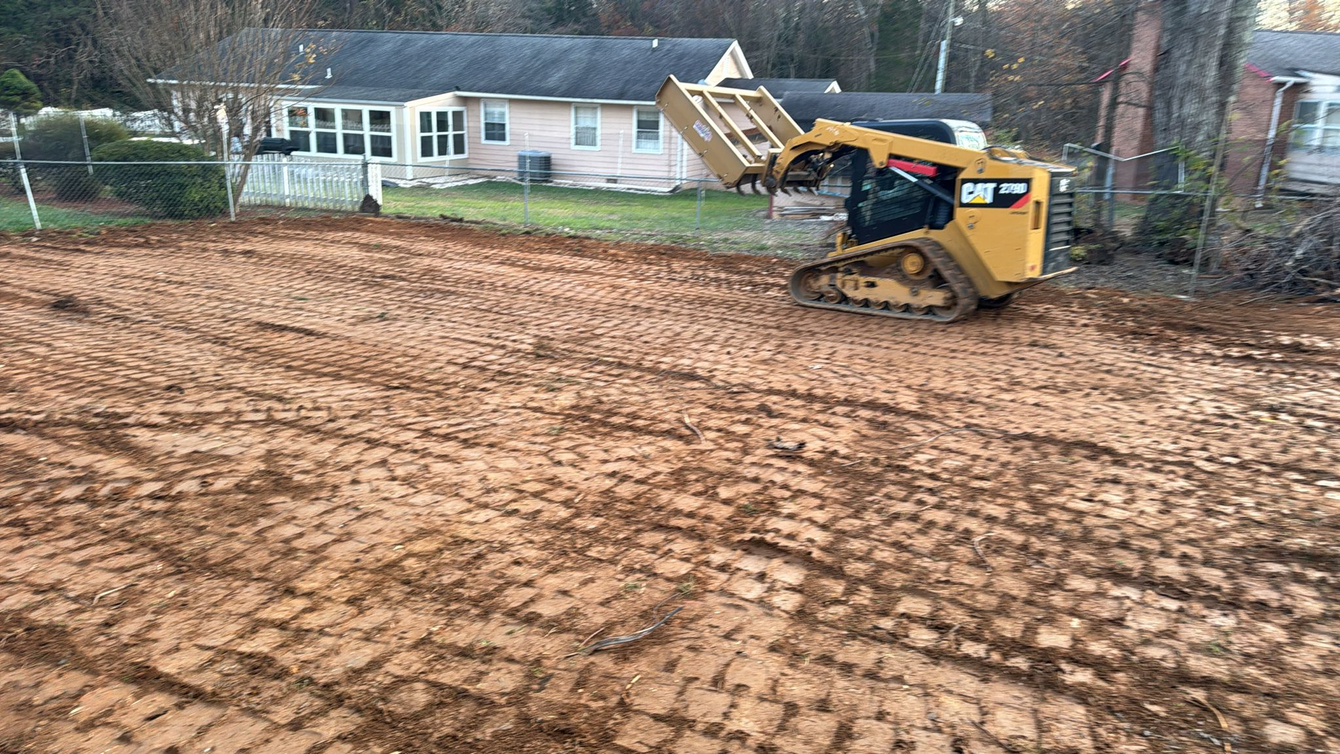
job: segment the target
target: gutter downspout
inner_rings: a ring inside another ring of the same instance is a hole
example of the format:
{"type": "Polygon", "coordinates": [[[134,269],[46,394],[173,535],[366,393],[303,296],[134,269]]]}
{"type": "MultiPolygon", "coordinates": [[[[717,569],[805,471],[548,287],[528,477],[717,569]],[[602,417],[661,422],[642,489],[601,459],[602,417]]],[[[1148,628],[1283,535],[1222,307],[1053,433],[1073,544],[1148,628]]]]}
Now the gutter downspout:
{"type": "Polygon", "coordinates": [[[1283,86],[1277,90],[1274,100],[1270,125],[1264,151],[1262,164],[1258,181],[1255,207],[1259,208],[1263,206],[1263,201],[1271,163],[1271,158],[1277,139],[1280,118],[1284,96],[1286,91],[1300,81],[1293,79],[1286,79],[1283,86]]]}

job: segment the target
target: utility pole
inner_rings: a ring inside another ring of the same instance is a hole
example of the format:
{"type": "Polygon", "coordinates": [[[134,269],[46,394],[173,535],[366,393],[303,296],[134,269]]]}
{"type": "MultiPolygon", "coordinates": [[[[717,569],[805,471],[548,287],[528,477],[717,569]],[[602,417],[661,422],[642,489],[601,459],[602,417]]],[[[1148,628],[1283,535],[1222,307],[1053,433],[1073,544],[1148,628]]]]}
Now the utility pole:
{"type": "Polygon", "coordinates": [[[944,88],[948,58],[949,48],[955,23],[954,10],[954,0],[946,0],[946,10],[944,34],[940,43],[935,89],[935,93],[942,93],[944,88]]]}

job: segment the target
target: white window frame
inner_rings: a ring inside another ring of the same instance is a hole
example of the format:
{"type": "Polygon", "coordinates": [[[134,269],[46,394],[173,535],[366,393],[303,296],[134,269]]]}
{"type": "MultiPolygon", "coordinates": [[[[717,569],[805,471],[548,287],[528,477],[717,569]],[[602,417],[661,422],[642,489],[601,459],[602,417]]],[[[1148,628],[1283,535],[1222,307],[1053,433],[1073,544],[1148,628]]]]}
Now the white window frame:
{"type": "Polygon", "coordinates": [[[465,158],[469,157],[468,126],[468,113],[465,107],[431,107],[415,110],[415,118],[414,153],[418,161],[437,160],[447,160],[465,158]],[[456,131],[436,131],[437,113],[459,113],[460,133],[465,150],[457,154],[454,150],[456,131]],[[437,136],[447,135],[451,149],[449,154],[444,155],[438,154],[438,141],[437,136]],[[422,140],[423,136],[433,136],[432,140],[434,155],[426,157],[422,154],[422,140]],[[425,113],[429,114],[434,129],[425,133],[422,129],[422,117],[425,113]]]}
{"type": "Polygon", "coordinates": [[[573,103],[571,107],[570,128],[570,143],[572,150],[599,151],[601,147],[601,105],[591,103],[573,103]],[[596,114],[595,118],[596,122],[595,128],[596,142],[595,146],[577,145],[577,125],[576,114],[578,108],[593,108],[596,114]]]}
{"type": "Polygon", "coordinates": [[[663,154],[665,134],[663,113],[658,108],[646,106],[633,106],[632,111],[632,129],[633,137],[632,152],[642,154],[663,154]],[[657,147],[653,149],[642,149],[638,147],[639,139],[638,112],[649,110],[655,112],[657,119],[657,147]]]}
{"type": "Polygon", "coordinates": [[[397,108],[390,106],[346,106],[335,104],[304,102],[290,102],[283,105],[283,115],[286,138],[290,138],[295,131],[307,132],[309,149],[296,152],[319,157],[361,160],[394,162],[398,155],[396,134],[397,118],[397,108]],[[370,111],[382,111],[390,114],[390,125],[388,131],[370,131],[370,111]],[[364,154],[349,154],[344,151],[344,134],[362,134],[364,154]],[[391,156],[373,156],[370,151],[373,135],[390,138],[391,156]],[[317,151],[317,133],[335,134],[336,152],[317,151]],[[332,110],[334,115],[334,128],[317,128],[316,113],[317,108],[332,110]],[[296,128],[290,124],[290,109],[306,108],[308,124],[306,128],[296,128]],[[344,111],[357,111],[361,113],[362,130],[344,129],[344,111]]]}
{"type": "Polygon", "coordinates": [[[1321,99],[1308,99],[1297,102],[1295,110],[1294,137],[1291,143],[1291,149],[1331,154],[1340,152],[1340,127],[1329,125],[1327,120],[1334,112],[1340,112],[1340,99],[1329,100],[1321,99]],[[1304,123],[1297,120],[1304,105],[1317,105],[1317,115],[1316,120],[1304,123]],[[1326,141],[1329,134],[1335,134],[1334,138],[1337,142],[1337,146],[1326,146],[1326,141]]]}
{"type": "Polygon", "coordinates": [[[481,99],[479,103],[480,125],[480,144],[510,145],[510,101],[505,99],[481,99]],[[490,104],[502,106],[503,112],[504,138],[500,140],[490,140],[487,135],[486,111],[490,104]]]}
{"type": "Polygon", "coordinates": [[[340,108],[335,105],[314,105],[310,107],[311,117],[310,126],[311,138],[310,145],[312,154],[320,156],[327,156],[344,157],[342,149],[342,140],[340,132],[341,118],[340,108]],[[317,136],[324,133],[332,133],[335,137],[335,152],[322,152],[317,149],[317,136]],[[318,128],[317,123],[316,109],[326,109],[332,112],[333,127],[327,128],[318,128]]]}

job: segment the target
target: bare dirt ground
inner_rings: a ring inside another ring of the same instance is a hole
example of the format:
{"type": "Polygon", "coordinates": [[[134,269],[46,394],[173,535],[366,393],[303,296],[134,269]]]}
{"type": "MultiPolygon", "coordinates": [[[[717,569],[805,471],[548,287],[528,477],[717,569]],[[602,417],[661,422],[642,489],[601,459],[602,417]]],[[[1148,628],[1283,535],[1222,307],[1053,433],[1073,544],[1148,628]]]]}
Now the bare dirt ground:
{"type": "Polygon", "coordinates": [[[1253,306],[1051,288],[1029,291],[1014,309],[946,327],[803,309],[787,302],[784,262],[364,218],[136,228],[0,242],[0,751],[9,752],[960,752],[1340,752],[1340,625],[1336,605],[1340,544],[1340,322],[1334,308],[1253,306]],[[570,656],[582,642],[637,632],[676,607],[683,609],[643,639],[609,651],[570,656]],[[806,446],[790,454],[767,447],[777,439],[806,446]]]}

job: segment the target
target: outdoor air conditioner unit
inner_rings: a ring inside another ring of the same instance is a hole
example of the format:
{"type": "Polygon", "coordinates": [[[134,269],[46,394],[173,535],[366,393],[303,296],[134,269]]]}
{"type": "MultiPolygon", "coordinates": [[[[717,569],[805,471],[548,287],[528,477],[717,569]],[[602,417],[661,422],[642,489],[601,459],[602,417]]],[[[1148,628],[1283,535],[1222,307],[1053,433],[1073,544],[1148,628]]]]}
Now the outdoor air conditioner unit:
{"type": "Polygon", "coordinates": [[[548,182],[552,180],[552,157],[551,153],[535,150],[522,150],[517,153],[518,165],[518,178],[525,181],[528,177],[531,182],[548,182]]]}

